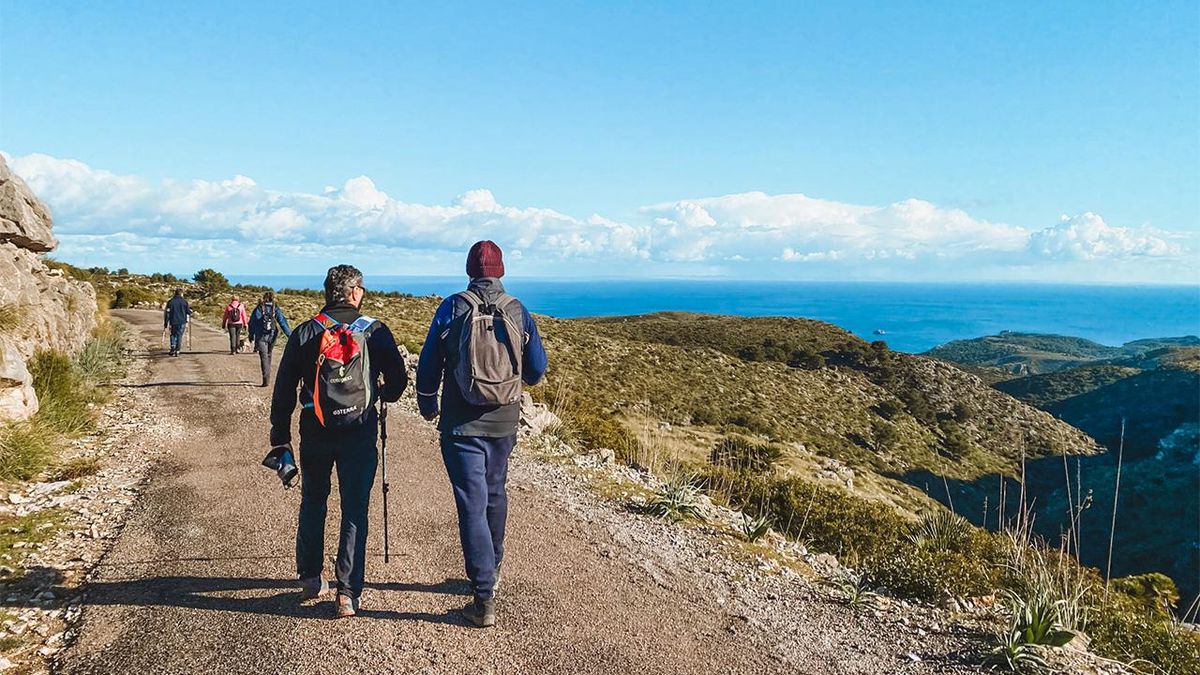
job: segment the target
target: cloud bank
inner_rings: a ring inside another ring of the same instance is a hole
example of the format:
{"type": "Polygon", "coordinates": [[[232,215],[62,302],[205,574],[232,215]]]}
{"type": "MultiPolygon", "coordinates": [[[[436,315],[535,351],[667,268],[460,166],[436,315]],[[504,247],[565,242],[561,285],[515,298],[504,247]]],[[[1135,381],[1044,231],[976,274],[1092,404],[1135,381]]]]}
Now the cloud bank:
{"type": "Polygon", "coordinates": [[[270,189],[243,175],[220,181],[150,180],[94,168],[80,161],[34,154],[9,159],[10,165],[52,209],[61,243],[60,258],[80,263],[181,272],[212,264],[239,273],[301,273],[297,266],[338,259],[357,262],[373,273],[457,273],[463,252],[478,238],[496,239],[526,275],[720,275],[750,277],[921,279],[1024,279],[1048,281],[1138,281],[1195,282],[1193,234],[1151,228],[1112,226],[1095,213],[1064,216],[1057,223],[1031,228],[977,218],[964,211],[912,198],[882,206],[850,204],[795,194],[745,193],[644,205],[627,223],[595,214],[582,218],[546,208],[503,204],[487,189],[470,190],[445,206],[408,202],[385,193],[367,175],[351,178],[318,194],[270,189]]]}

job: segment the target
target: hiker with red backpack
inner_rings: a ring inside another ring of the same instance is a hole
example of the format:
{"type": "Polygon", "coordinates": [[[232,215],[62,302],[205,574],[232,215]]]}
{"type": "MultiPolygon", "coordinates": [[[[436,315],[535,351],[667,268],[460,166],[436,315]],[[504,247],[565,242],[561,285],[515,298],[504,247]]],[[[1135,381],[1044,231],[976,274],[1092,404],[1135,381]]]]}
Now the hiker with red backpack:
{"type": "Polygon", "coordinates": [[[389,327],[359,311],[365,292],[362,273],[350,265],[331,267],[324,282],[325,306],[315,317],[297,326],[286,344],[276,376],[271,407],[270,453],[264,463],[277,469],[286,486],[293,479],[291,421],[297,401],[297,389],[302,408],[299,423],[300,440],[301,500],[296,540],[296,561],[302,599],[324,598],[331,592],[323,571],[325,525],[332,470],[337,471],[342,518],[335,569],[336,589],[335,617],[342,618],[356,615],[364,583],[369,499],[378,464],[376,437],[379,431],[379,417],[375,405],[377,401],[396,402],[408,384],[406,366],[389,327]]]}
{"type": "Polygon", "coordinates": [[[236,354],[240,343],[241,330],[247,325],[248,321],[245,305],[241,303],[237,295],[233,295],[231,302],[225,308],[222,321],[222,328],[228,331],[230,342],[230,354],[236,354]]]}
{"type": "Polygon", "coordinates": [[[446,298],[437,309],[419,358],[417,377],[418,406],[423,417],[430,421],[440,416],[441,452],[454,493],[466,570],[474,597],[462,610],[462,616],[474,627],[492,627],[496,620],[494,599],[503,559],[507,506],[506,482],[509,456],[515,444],[523,384],[533,385],[540,381],[548,364],[535,321],[520,301],[506,293],[500,279],[505,273],[501,249],[491,241],[480,241],[470,248],[465,269],[471,280],[466,290],[446,298]]]}

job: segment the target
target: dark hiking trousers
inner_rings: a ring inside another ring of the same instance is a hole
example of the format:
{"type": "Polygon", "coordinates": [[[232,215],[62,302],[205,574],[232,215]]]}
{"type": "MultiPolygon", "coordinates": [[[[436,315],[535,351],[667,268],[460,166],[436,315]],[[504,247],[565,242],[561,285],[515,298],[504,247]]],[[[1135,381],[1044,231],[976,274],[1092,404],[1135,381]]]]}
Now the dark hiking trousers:
{"type": "Polygon", "coordinates": [[[364,583],[366,542],[368,531],[368,512],[370,491],[374,482],[378,460],[374,436],[355,438],[353,433],[341,438],[333,439],[301,437],[299,456],[301,471],[301,501],[296,542],[297,574],[302,580],[317,577],[323,573],[325,525],[332,472],[336,467],[342,515],[335,569],[338,592],[356,598],[360,596],[364,583]]]}
{"type": "Polygon", "coordinates": [[[458,516],[460,538],[465,560],[466,572],[476,599],[492,598],[497,568],[503,559],[507,506],[506,482],[509,457],[516,441],[516,435],[498,438],[443,435],[441,439],[442,456],[453,488],[458,516]]]}
{"type": "Polygon", "coordinates": [[[170,350],[173,352],[179,352],[182,346],[186,328],[186,324],[182,324],[178,325],[170,325],[170,350]]]}
{"type": "Polygon", "coordinates": [[[261,337],[256,341],[256,346],[259,356],[262,375],[262,381],[265,383],[269,381],[271,365],[273,345],[273,341],[268,337],[261,337]]]}
{"type": "Polygon", "coordinates": [[[241,324],[228,324],[228,330],[230,342],[230,349],[231,353],[236,353],[240,338],[240,334],[243,327],[241,324]]]}

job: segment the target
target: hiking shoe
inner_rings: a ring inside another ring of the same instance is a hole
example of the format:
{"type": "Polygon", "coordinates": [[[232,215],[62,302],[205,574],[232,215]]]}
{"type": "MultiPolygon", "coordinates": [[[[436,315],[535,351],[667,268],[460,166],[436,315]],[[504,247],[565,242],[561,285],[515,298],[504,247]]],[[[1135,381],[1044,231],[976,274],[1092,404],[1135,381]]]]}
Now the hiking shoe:
{"type": "Polygon", "coordinates": [[[460,612],[469,625],[478,628],[494,627],[496,622],[495,606],[494,599],[479,599],[477,598],[463,608],[460,612]]]}
{"type": "Polygon", "coordinates": [[[355,616],[359,607],[359,599],[351,597],[347,595],[339,593],[336,598],[335,609],[335,618],[349,618],[355,616]]]}
{"type": "Polygon", "coordinates": [[[322,577],[300,579],[301,590],[300,599],[303,601],[325,598],[330,594],[331,590],[328,581],[322,577]]]}

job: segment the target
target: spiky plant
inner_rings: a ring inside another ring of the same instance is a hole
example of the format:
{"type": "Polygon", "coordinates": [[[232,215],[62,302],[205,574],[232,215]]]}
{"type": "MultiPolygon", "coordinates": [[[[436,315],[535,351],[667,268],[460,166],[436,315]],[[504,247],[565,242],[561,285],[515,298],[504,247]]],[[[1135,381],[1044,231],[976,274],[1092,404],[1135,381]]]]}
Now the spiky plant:
{"type": "Polygon", "coordinates": [[[872,591],[864,578],[859,574],[852,571],[846,571],[829,580],[828,584],[835,588],[841,595],[844,603],[853,608],[867,608],[875,606],[878,601],[878,594],[872,591]]]}
{"type": "Polygon", "coordinates": [[[741,518],[740,527],[741,533],[746,540],[750,542],[756,542],[768,533],[772,526],[772,520],[767,516],[752,517],[747,514],[743,513],[741,518]]]}
{"type": "Polygon", "coordinates": [[[1048,669],[1048,663],[1023,640],[1021,630],[1011,630],[997,635],[997,644],[988,654],[986,662],[1004,667],[1014,672],[1024,672],[1031,669],[1048,669]]]}
{"type": "Polygon", "coordinates": [[[675,522],[691,517],[700,518],[699,509],[699,499],[701,490],[694,475],[690,474],[684,474],[662,484],[649,504],[652,513],[662,518],[675,522]]]}
{"type": "Polygon", "coordinates": [[[920,521],[913,526],[907,538],[916,545],[938,550],[955,550],[963,546],[971,535],[972,524],[965,518],[948,510],[940,509],[922,517],[920,521]]]}

